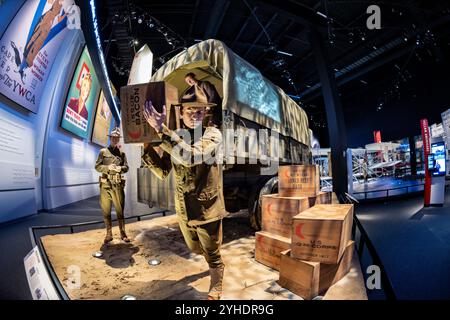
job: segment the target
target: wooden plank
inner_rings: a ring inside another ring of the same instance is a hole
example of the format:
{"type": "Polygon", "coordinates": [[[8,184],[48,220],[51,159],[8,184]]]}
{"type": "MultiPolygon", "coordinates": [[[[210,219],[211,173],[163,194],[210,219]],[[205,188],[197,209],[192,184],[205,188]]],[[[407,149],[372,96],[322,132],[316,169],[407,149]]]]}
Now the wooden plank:
{"type": "Polygon", "coordinates": [[[315,197],[320,191],[320,182],[319,165],[291,165],[289,166],[280,166],[278,171],[279,185],[279,195],[288,197],[293,196],[300,197],[304,196],[309,197],[315,197]]]}
{"type": "Polygon", "coordinates": [[[280,266],[280,262],[281,252],[289,249],[291,241],[287,238],[275,235],[262,231],[255,233],[255,260],[267,266],[276,270],[279,270],[280,266]]]}
{"type": "Polygon", "coordinates": [[[351,238],[351,231],[353,219],[353,204],[320,204],[310,208],[293,217],[291,255],[298,259],[325,263],[336,264],[342,256],[346,245],[351,238]]]}
{"type": "Polygon", "coordinates": [[[303,261],[293,258],[290,254],[291,250],[286,250],[281,253],[281,258],[279,285],[291,291],[301,297],[308,300],[317,296],[319,292],[320,266],[320,263],[303,261]]]}
{"type": "MultiPolygon", "coordinates": [[[[310,208],[310,199],[306,197],[282,197],[277,194],[271,194],[262,196],[262,230],[273,234],[289,238],[291,238],[292,222],[292,217],[309,208],[310,208]]],[[[314,197],[314,203],[317,198],[314,197]]]]}

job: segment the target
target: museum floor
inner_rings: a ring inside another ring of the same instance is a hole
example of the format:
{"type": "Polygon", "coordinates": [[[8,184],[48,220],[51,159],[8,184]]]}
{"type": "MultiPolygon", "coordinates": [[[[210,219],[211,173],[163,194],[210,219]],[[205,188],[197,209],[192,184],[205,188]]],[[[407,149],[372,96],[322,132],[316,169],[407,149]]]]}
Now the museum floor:
{"type": "MultiPolygon", "coordinates": [[[[376,202],[358,205],[356,212],[373,242],[383,262],[396,294],[399,299],[450,299],[450,276],[448,269],[450,261],[450,193],[447,189],[446,198],[446,205],[442,208],[432,208],[422,209],[422,197],[392,200],[388,202],[376,202]]],[[[42,213],[10,223],[0,225],[0,251],[2,255],[0,266],[0,299],[31,299],[23,267],[23,257],[32,249],[28,230],[29,226],[62,224],[66,224],[98,220],[101,216],[97,198],[95,197],[62,208],[52,213],[42,213]]]]}
{"type": "Polygon", "coordinates": [[[423,208],[423,197],[419,196],[406,200],[402,199],[358,205],[357,214],[380,256],[398,299],[450,299],[450,191],[447,187],[444,207],[435,207],[423,208]]]}

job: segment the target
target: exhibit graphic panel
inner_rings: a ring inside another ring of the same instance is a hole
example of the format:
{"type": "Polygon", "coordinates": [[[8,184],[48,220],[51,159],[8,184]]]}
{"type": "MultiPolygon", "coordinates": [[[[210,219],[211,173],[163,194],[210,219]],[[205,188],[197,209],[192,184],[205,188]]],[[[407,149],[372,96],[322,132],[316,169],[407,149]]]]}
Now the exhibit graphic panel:
{"type": "Polygon", "coordinates": [[[100,89],[100,85],[87,49],[86,46],[80,58],[72,80],[70,86],[61,121],[61,127],[82,138],[88,138],[90,125],[93,118],[93,114],[100,89]]]}
{"type": "Polygon", "coordinates": [[[68,29],[80,29],[79,8],[74,4],[74,0],[59,1],[29,0],[23,6],[11,22],[0,40],[0,93],[20,105],[33,112],[37,113],[48,76],[52,68],[54,60],[68,29]]]}
{"type": "Polygon", "coordinates": [[[443,132],[444,130],[444,136],[446,140],[447,146],[447,148],[450,148],[450,109],[449,109],[442,113],[441,113],[443,132]]]}
{"type": "Polygon", "coordinates": [[[235,76],[233,80],[237,95],[237,99],[239,102],[249,106],[257,110],[263,114],[278,122],[281,122],[280,109],[280,99],[276,90],[270,85],[267,82],[258,70],[242,59],[235,59],[235,76]]]}
{"type": "Polygon", "coordinates": [[[111,110],[108,104],[104,95],[103,91],[101,91],[94,122],[94,126],[92,136],[92,142],[97,144],[103,147],[106,147],[108,143],[108,133],[110,132],[112,120],[112,115],[111,110]]]}
{"type": "Polygon", "coordinates": [[[127,84],[130,85],[150,82],[152,74],[153,62],[153,53],[146,43],[135,55],[130,72],[128,82],[127,84]]]}
{"type": "Polygon", "coordinates": [[[34,161],[34,134],[30,123],[20,119],[1,109],[0,110],[0,169],[1,167],[0,191],[9,190],[17,190],[30,189],[35,187],[34,161]]]}

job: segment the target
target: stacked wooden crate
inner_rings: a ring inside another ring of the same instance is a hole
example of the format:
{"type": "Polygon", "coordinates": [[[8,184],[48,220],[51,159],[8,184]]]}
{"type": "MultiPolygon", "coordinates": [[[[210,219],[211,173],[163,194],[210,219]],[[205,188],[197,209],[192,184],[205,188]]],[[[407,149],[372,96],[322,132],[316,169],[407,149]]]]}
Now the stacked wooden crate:
{"type": "Polygon", "coordinates": [[[292,218],[301,212],[308,209],[317,203],[331,203],[331,193],[327,192],[320,192],[320,184],[318,166],[312,165],[302,165],[300,166],[281,166],[278,173],[279,179],[279,194],[262,195],[262,231],[256,233],[255,258],[258,261],[274,269],[279,270],[280,266],[281,252],[290,249],[291,241],[292,218]]]}
{"type": "Polygon", "coordinates": [[[297,165],[295,166],[282,166],[279,170],[279,194],[262,196],[262,231],[256,233],[255,252],[255,259],[261,263],[280,271],[279,284],[300,296],[306,299],[310,299],[325,291],[333,284],[342,278],[349,270],[355,245],[351,239],[351,231],[353,216],[353,205],[346,205],[332,204],[332,192],[320,192],[320,184],[318,167],[313,165],[297,165]]]}

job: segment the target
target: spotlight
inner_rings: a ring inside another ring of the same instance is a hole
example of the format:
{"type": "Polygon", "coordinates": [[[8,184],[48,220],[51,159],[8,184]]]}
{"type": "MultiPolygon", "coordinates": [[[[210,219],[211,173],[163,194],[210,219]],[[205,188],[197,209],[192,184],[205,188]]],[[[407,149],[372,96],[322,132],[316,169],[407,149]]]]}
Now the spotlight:
{"type": "Polygon", "coordinates": [[[160,264],[161,262],[160,260],[156,259],[152,259],[148,261],[148,264],[152,266],[155,266],[160,264]]]}
{"type": "Polygon", "coordinates": [[[96,258],[102,258],[103,256],[103,252],[101,251],[97,251],[93,253],[92,256],[96,258]]]}
{"type": "Polygon", "coordinates": [[[139,43],[139,42],[136,38],[134,41],[134,45],[138,45],[139,43]]]}
{"type": "Polygon", "coordinates": [[[137,22],[139,23],[137,24],[142,24],[143,21],[142,18],[138,18],[137,22]]]}

